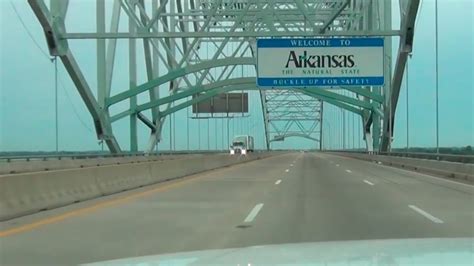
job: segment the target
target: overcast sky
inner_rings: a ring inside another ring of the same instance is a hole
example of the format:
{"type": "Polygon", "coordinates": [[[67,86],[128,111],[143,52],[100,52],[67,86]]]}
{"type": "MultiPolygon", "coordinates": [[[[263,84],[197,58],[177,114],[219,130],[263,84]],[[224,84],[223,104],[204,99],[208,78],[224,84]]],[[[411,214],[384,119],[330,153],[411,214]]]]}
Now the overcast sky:
{"type": "MultiPolygon", "coordinates": [[[[54,108],[54,65],[40,49],[48,51],[41,28],[26,1],[12,1],[33,37],[39,44],[39,49],[25,31],[8,0],[0,0],[1,35],[0,46],[0,151],[23,151],[54,150],[55,145],[54,108]]],[[[440,146],[459,146],[474,145],[474,27],[474,3],[470,0],[439,0],[439,41],[439,88],[440,146]]],[[[413,57],[409,63],[409,132],[410,146],[435,147],[435,89],[434,0],[424,0],[418,17],[413,57]]],[[[61,150],[95,150],[99,148],[90,116],[63,67],[59,63],[59,144],[61,150]]],[[[190,149],[224,148],[228,146],[226,133],[222,134],[227,125],[224,120],[194,120],[189,121],[190,149]]],[[[248,133],[255,136],[257,147],[263,148],[262,117],[257,92],[251,92],[250,113],[248,117],[230,120],[230,135],[248,133]]],[[[71,1],[67,23],[74,26],[73,31],[93,31],[95,27],[95,14],[94,1],[71,1]]],[[[70,46],[93,89],[95,85],[95,43],[91,41],[71,41],[70,46]]],[[[406,142],[406,89],[404,81],[396,116],[394,147],[404,147],[406,142]]],[[[124,55],[117,58],[117,67],[113,87],[113,94],[127,88],[128,61],[127,46],[119,41],[118,52],[124,55]]],[[[187,109],[175,115],[175,148],[187,149],[187,109]]],[[[340,128],[336,108],[328,108],[325,117],[329,125],[325,132],[334,147],[340,128]]],[[[114,124],[114,131],[124,150],[129,148],[128,119],[123,119],[114,124]]],[[[317,146],[314,142],[293,138],[273,146],[284,148],[304,148],[317,146]]],[[[139,125],[139,149],[146,147],[148,131],[145,126],[139,125]]],[[[169,126],[164,128],[164,139],[159,148],[169,149],[169,126]]],[[[356,131],[353,144],[358,147],[360,131],[356,131]]],[[[145,81],[144,68],[139,69],[139,80],[145,81]]],[[[394,16],[393,23],[395,29],[399,27],[398,16],[394,16]]],[[[361,127],[354,116],[354,128],[361,127]]],[[[119,105],[115,111],[122,110],[127,106],[119,105]]],[[[347,139],[352,142],[352,135],[347,139]]]]}

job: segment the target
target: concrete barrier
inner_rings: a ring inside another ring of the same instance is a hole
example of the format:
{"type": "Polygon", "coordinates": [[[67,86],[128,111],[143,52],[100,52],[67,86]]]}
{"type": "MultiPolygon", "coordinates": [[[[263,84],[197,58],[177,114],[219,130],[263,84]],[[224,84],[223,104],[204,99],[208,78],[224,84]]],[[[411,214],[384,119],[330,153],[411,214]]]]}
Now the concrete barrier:
{"type": "Polygon", "coordinates": [[[151,174],[150,169],[150,163],[134,163],[132,164],[124,164],[112,166],[96,167],[94,175],[95,175],[98,188],[102,195],[108,195],[119,192],[151,184],[152,182],[151,174]]]}
{"type": "Polygon", "coordinates": [[[81,159],[62,158],[60,160],[56,158],[44,160],[40,160],[0,162],[0,174],[6,174],[21,173],[47,171],[65,169],[80,168],[100,166],[106,165],[125,164],[133,162],[145,162],[152,161],[171,160],[179,158],[183,158],[183,156],[192,157],[196,155],[169,155],[157,156],[140,156],[118,157],[93,158],[81,159]]]}
{"type": "Polygon", "coordinates": [[[352,153],[334,152],[334,154],[370,161],[376,161],[384,164],[421,172],[433,174],[445,177],[452,178],[474,182],[474,164],[440,161],[424,159],[411,158],[381,155],[373,155],[362,153],[352,153]]]}
{"type": "Polygon", "coordinates": [[[60,171],[42,172],[13,175],[8,175],[0,176],[0,221],[40,211],[46,209],[50,209],[70,204],[76,202],[100,196],[101,194],[96,182],[95,168],[89,168],[87,169],[59,170],[60,171]]]}
{"type": "Polygon", "coordinates": [[[279,153],[255,153],[247,156],[233,156],[222,154],[211,155],[175,156],[173,160],[164,160],[148,162],[149,158],[142,158],[142,162],[137,163],[121,164],[61,170],[0,175],[0,221],[6,220],[38,212],[42,210],[51,209],[86,200],[164,181],[218,168],[268,157],[279,153]]]}

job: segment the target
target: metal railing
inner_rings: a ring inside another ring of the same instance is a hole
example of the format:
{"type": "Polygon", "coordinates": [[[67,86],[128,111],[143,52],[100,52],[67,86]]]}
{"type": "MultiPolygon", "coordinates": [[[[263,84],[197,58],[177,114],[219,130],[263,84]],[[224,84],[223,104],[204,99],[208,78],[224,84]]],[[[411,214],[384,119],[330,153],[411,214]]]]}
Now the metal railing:
{"type": "Polygon", "coordinates": [[[82,159],[112,158],[136,157],[143,156],[161,156],[174,155],[197,154],[226,153],[229,151],[213,150],[200,150],[198,151],[162,151],[155,153],[146,153],[142,152],[134,153],[121,153],[117,154],[105,153],[70,153],[48,154],[33,154],[5,156],[0,156],[0,162],[25,161],[39,161],[56,160],[69,159],[73,160],[82,159]]]}
{"type": "Polygon", "coordinates": [[[440,154],[434,153],[427,153],[405,152],[395,152],[391,151],[393,152],[386,152],[378,153],[382,155],[393,156],[404,157],[415,158],[432,160],[445,161],[455,162],[466,163],[474,163],[474,155],[449,154],[439,153],[440,154]]]}
{"type": "MultiPolygon", "coordinates": [[[[441,154],[433,153],[429,153],[407,152],[392,151],[390,152],[372,152],[372,154],[377,155],[394,156],[398,157],[402,157],[422,159],[432,160],[445,161],[464,163],[474,163],[474,155],[449,154],[439,153],[441,154]]],[[[327,150],[325,151],[332,152],[358,153],[368,154],[370,153],[366,151],[356,150],[327,150]]]]}

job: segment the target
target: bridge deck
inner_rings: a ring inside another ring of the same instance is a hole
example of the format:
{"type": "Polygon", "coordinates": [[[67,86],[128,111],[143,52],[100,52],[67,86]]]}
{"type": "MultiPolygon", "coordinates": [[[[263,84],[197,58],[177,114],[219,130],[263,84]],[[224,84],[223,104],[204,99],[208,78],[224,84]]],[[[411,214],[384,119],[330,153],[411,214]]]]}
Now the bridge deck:
{"type": "Polygon", "coordinates": [[[42,264],[46,265],[87,263],[129,257],[197,250],[216,249],[272,244],[350,240],[449,237],[474,237],[474,208],[472,203],[474,199],[473,186],[354,159],[319,153],[291,153],[216,170],[174,181],[118,194],[0,223],[0,265],[42,264]]]}

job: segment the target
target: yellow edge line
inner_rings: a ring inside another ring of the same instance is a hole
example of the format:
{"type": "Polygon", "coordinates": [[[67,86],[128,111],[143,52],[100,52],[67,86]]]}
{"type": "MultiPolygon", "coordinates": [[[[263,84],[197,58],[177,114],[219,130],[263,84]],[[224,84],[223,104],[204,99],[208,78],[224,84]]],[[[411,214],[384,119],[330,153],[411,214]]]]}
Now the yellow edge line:
{"type": "MultiPolygon", "coordinates": [[[[46,225],[59,222],[68,218],[74,217],[91,212],[106,207],[133,200],[139,198],[147,196],[154,193],[164,191],[173,188],[178,187],[196,180],[196,179],[204,177],[210,174],[211,170],[214,174],[216,170],[217,171],[227,171],[235,167],[241,166],[243,163],[238,163],[226,167],[209,170],[204,172],[188,176],[183,180],[176,181],[172,183],[168,184],[164,184],[157,188],[137,193],[127,196],[121,198],[113,199],[95,204],[90,206],[75,210],[70,211],[59,215],[39,220],[39,221],[27,224],[17,227],[2,231],[0,231],[0,237],[5,237],[33,230],[34,229],[46,225]]],[[[250,162],[254,162],[257,160],[247,161],[250,162]]]]}
{"type": "Polygon", "coordinates": [[[195,178],[192,178],[161,186],[157,188],[141,192],[136,193],[132,195],[126,196],[122,198],[108,200],[108,201],[98,203],[91,206],[68,212],[55,216],[47,218],[28,224],[14,228],[3,231],[0,231],[0,237],[5,237],[24,232],[29,231],[42,226],[58,222],[64,220],[68,218],[75,217],[87,213],[92,212],[98,209],[122,203],[146,196],[151,194],[180,186],[195,180],[195,178]]]}

